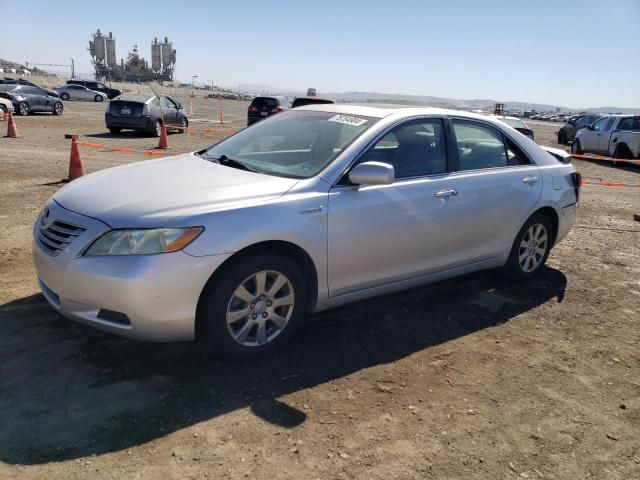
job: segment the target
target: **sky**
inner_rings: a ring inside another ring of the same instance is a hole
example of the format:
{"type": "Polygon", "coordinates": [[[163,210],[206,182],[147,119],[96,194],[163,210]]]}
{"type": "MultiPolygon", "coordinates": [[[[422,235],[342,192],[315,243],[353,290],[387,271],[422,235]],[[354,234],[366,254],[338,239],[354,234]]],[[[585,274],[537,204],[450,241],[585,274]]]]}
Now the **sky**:
{"type": "Polygon", "coordinates": [[[22,0],[17,12],[15,0],[0,0],[0,9],[16,21],[5,21],[0,32],[0,58],[21,62],[67,64],[72,56],[78,73],[93,72],[86,46],[97,27],[116,36],[117,58],[126,58],[129,47],[137,43],[140,53],[149,60],[151,39],[168,36],[177,51],[176,76],[180,81],[206,83],[237,88],[241,84],[267,85],[281,90],[302,91],[314,86],[320,93],[354,91],[424,95],[461,99],[488,99],[552,104],[572,108],[610,106],[640,108],[640,0],[547,0],[525,1],[503,0],[393,0],[321,0],[311,1],[193,0],[185,2],[157,0],[153,2],[121,1],[94,2],[67,0],[58,2],[22,0]]]}

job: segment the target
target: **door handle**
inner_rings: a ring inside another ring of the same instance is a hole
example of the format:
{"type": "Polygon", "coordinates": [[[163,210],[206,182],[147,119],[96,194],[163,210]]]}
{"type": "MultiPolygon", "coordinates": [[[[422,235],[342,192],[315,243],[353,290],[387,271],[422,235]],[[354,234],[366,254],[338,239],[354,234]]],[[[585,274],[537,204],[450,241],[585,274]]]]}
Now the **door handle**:
{"type": "Polygon", "coordinates": [[[458,191],[454,189],[443,189],[441,190],[440,190],[434,194],[434,197],[439,198],[444,198],[457,195],[458,191]]]}
{"type": "Polygon", "coordinates": [[[533,184],[537,182],[538,181],[538,177],[534,176],[529,176],[522,179],[523,183],[529,184],[533,184]]]}

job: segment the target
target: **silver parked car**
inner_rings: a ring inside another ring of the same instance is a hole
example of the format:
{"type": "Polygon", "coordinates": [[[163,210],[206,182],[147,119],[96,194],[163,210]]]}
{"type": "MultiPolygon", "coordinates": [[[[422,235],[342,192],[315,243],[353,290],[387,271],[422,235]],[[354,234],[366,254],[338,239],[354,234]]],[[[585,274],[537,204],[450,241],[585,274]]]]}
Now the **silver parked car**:
{"type": "Polygon", "coordinates": [[[84,86],[72,84],[61,86],[54,89],[59,95],[62,100],[85,100],[98,102],[102,102],[108,99],[107,94],[97,91],[91,90],[84,86]]]}
{"type": "Polygon", "coordinates": [[[225,356],[248,356],[272,350],[289,338],[307,311],[317,311],[365,298],[484,269],[503,267],[513,279],[528,280],[542,268],[552,247],[566,235],[575,218],[580,178],[562,150],[552,155],[501,121],[474,114],[429,108],[386,109],[328,104],[301,107],[261,121],[200,152],[120,166],[91,174],[66,185],[47,202],[33,229],[33,255],[42,292],[51,305],[66,317],[124,336],[154,341],[203,339],[225,356]]]}

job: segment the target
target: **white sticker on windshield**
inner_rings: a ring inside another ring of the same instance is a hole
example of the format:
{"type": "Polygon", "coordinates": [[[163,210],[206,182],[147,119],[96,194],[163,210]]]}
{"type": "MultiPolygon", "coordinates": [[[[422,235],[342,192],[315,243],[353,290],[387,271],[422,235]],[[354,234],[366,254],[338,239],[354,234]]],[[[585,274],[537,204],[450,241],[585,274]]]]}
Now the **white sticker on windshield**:
{"type": "Polygon", "coordinates": [[[341,123],[356,126],[360,126],[366,123],[368,121],[362,118],[351,116],[338,114],[328,119],[328,121],[341,123]]]}

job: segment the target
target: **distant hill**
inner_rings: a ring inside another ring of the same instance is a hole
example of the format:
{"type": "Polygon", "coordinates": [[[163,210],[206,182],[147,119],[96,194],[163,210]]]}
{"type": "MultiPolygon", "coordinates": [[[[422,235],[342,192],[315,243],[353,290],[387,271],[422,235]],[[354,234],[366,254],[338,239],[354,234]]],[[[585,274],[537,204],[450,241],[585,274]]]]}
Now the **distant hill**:
{"type": "Polygon", "coordinates": [[[515,101],[500,101],[489,99],[476,99],[468,100],[416,95],[390,94],[384,93],[351,91],[353,92],[325,93],[320,95],[342,101],[347,101],[359,103],[393,103],[445,107],[472,109],[492,109],[496,103],[505,103],[509,110],[523,110],[554,111],[558,108],[564,112],[571,112],[586,111],[602,113],[616,113],[631,114],[640,113],[640,108],[612,107],[587,107],[577,109],[548,104],[543,104],[515,101]]]}

